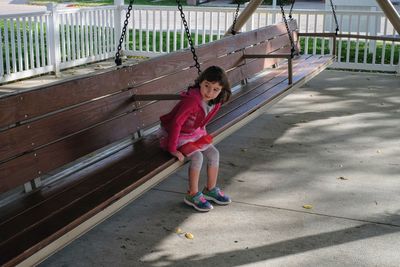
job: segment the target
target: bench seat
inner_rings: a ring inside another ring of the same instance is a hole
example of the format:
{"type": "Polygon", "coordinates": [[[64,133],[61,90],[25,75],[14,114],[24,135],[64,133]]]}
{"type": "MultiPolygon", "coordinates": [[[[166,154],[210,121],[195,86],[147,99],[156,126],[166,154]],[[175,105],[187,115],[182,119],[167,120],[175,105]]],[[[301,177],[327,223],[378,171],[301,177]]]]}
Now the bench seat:
{"type": "MultiPolygon", "coordinates": [[[[75,238],[114,213],[178,168],[182,165],[167,153],[160,150],[155,134],[150,134],[140,139],[132,144],[82,170],[72,174],[67,179],[63,179],[41,188],[7,205],[0,208],[0,265],[11,266],[30,257],[35,257],[39,259],[55,250],[53,246],[59,248],[70,242],[75,238]]],[[[332,56],[316,56],[304,55],[296,58],[293,62],[293,85],[288,85],[288,69],[285,63],[249,81],[235,92],[230,102],[225,104],[207,128],[217,142],[263,112],[265,108],[270,106],[295,88],[300,86],[316,75],[332,62],[332,56]]],[[[31,259],[33,263],[39,260],[31,259]]]]}

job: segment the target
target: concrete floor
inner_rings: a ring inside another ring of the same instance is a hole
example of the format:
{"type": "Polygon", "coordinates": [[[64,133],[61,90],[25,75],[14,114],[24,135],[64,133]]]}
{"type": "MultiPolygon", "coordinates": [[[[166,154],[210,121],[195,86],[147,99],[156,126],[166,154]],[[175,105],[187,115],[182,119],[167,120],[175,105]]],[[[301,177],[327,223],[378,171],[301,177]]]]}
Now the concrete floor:
{"type": "Polygon", "coordinates": [[[320,75],[276,105],[265,114],[261,116],[217,145],[221,153],[219,185],[233,198],[233,203],[225,207],[216,206],[210,213],[199,213],[182,204],[187,182],[185,167],[148,192],[121,211],[45,261],[39,266],[274,266],[400,266],[400,90],[400,77],[392,75],[330,71],[324,71],[320,75]],[[175,232],[176,227],[195,236],[190,240],[175,232]],[[312,205],[312,209],[305,209],[302,205],[312,205]]]}

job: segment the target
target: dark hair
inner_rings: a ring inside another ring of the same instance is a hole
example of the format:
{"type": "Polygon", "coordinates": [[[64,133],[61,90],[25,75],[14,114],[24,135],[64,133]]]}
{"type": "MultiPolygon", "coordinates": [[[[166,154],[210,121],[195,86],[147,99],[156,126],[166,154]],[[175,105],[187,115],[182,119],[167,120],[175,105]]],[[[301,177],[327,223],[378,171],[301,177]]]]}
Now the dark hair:
{"type": "Polygon", "coordinates": [[[209,105],[213,105],[219,103],[224,103],[228,101],[232,93],[231,92],[231,88],[226,74],[224,70],[221,68],[217,66],[210,66],[202,72],[201,73],[195,81],[195,83],[194,87],[200,87],[200,83],[206,80],[213,83],[214,82],[218,82],[221,86],[222,87],[221,91],[218,96],[214,99],[209,101],[208,103],[209,105]]]}

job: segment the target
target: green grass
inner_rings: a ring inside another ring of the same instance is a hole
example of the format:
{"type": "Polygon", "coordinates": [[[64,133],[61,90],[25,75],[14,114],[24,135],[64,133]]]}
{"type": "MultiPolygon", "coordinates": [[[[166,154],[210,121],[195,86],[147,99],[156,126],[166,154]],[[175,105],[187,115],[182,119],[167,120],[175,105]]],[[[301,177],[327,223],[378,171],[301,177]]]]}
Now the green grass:
{"type": "MultiPolygon", "coordinates": [[[[146,40],[147,32],[143,31],[142,34],[142,49],[146,51],[167,52],[167,32],[156,32],[155,35],[156,42],[155,43],[155,48],[153,45],[153,39],[154,33],[149,31],[149,45],[150,46],[146,47],[146,40]],[[163,40],[162,45],[162,50],[160,50],[160,37],[163,40]]],[[[176,36],[176,48],[179,50],[182,41],[182,37],[184,38],[183,43],[184,47],[188,47],[188,42],[185,34],[177,33],[176,36]]],[[[135,35],[136,33],[135,40],[135,47],[137,51],[140,46],[140,31],[136,29],[135,35]]],[[[169,35],[170,40],[169,45],[169,51],[173,51],[176,50],[174,46],[174,34],[171,32],[169,35]]],[[[132,31],[130,33],[129,49],[132,51],[134,47],[132,31]]],[[[203,43],[203,37],[200,33],[198,36],[198,43],[201,44],[203,43]]],[[[210,42],[211,35],[205,35],[205,43],[210,42]]],[[[217,40],[217,35],[213,35],[213,40],[217,40]]],[[[195,40],[195,34],[192,35],[193,43],[195,40]]]]}
{"type": "Polygon", "coordinates": [[[33,66],[37,66],[36,63],[36,49],[39,48],[39,56],[40,64],[48,65],[47,58],[47,52],[45,52],[44,62],[42,62],[42,40],[41,35],[43,30],[43,41],[44,51],[47,51],[46,32],[46,24],[42,29],[39,25],[39,23],[31,22],[31,25],[29,22],[25,22],[26,42],[24,40],[23,22],[19,22],[19,28],[16,22],[11,23],[9,20],[6,26],[4,22],[5,21],[0,21],[0,28],[2,35],[2,43],[3,67],[6,68],[6,57],[5,36],[5,30],[7,25],[7,31],[9,47],[10,68],[13,69],[12,62],[12,48],[11,43],[14,42],[15,44],[15,52],[16,64],[19,65],[18,60],[22,58],[22,65],[25,66],[25,50],[27,51],[28,55],[27,54],[29,64],[31,64],[30,51],[34,51],[33,62],[33,66]],[[20,39],[21,49],[17,49],[18,33],[19,31],[20,39]],[[33,38],[32,46],[29,38],[33,38]],[[38,37],[38,42],[36,42],[36,33],[38,37]],[[13,35],[12,31],[11,27],[13,27],[13,35]],[[11,39],[14,35],[14,40],[11,39]],[[35,32],[37,29],[37,33],[35,32]]]}

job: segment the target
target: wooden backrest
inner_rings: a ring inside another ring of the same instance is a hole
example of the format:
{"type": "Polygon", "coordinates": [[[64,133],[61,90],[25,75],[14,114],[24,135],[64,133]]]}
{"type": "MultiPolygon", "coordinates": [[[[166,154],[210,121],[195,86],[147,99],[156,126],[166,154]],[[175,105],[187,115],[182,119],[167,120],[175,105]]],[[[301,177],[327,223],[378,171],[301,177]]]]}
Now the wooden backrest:
{"type": "MultiPolygon", "coordinates": [[[[135,94],[166,93],[177,93],[185,89],[197,77],[197,71],[193,66],[192,53],[187,49],[151,59],[132,66],[126,66],[83,77],[41,87],[19,94],[6,97],[0,99],[0,193],[10,190],[107,145],[157,123],[160,115],[169,111],[177,101],[134,102],[131,97],[135,94]]],[[[249,52],[271,53],[288,49],[288,40],[285,27],[283,23],[229,37],[200,46],[196,49],[202,69],[212,65],[218,65],[226,70],[230,81],[233,85],[273,65],[277,60],[265,59],[243,60],[243,54],[249,52]]],[[[291,22],[291,28],[296,28],[295,23],[291,22]]]]}

